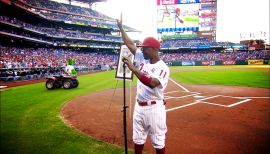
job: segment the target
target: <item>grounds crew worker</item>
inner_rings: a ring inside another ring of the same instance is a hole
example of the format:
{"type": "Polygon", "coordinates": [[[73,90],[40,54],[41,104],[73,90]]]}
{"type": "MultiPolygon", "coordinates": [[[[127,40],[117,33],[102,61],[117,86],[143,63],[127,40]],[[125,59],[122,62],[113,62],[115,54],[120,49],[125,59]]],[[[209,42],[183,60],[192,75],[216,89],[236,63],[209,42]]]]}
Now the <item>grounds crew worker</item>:
{"type": "Polygon", "coordinates": [[[134,110],[133,119],[133,140],[134,144],[135,154],[141,154],[148,134],[150,135],[152,144],[155,149],[157,154],[165,154],[165,135],[167,131],[166,120],[166,114],[164,97],[163,93],[167,85],[169,77],[170,72],[168,66],[159,58],[158,53],[160,46],[160,42],[152,37],[147,37],[139,47],[143,47],[141,51],[128,36],[124,30],[122,24],[122,18],[116,22],[117,23],[122,35],[122,38],[125,44],[129,49],[135,56],[135,60],[136,66],[134,66],[129,58],[123,57],[123,61],[127,64],[128,68],[136,75],[139,80],[137,82],[137,89],[136,102],[134,110]]]}

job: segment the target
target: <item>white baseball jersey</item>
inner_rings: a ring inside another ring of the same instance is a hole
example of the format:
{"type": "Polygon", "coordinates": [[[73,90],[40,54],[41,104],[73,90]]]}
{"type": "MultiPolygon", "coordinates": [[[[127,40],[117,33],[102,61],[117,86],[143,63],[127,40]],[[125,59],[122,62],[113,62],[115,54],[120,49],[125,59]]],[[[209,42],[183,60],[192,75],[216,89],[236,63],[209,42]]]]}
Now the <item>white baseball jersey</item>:
{"type": "Polygon", "coordinates": [[[133,120],[133,142],[140,145],[145,143],[147,135],[150,134],[152,144],[155,148],[162,149],[165,145],[165,135],[167,131],[166,122],[166,112],[164,102],[163,104],[164,97],[163,93],[167,85],[169,77],[169,69],[167,65],[161,60],[160,60],[154,64],[150,64],[150,61],[144,59],[142,51],[138,49],[135,55],[135,60],[136,65],[142,72],[146,73],[152,77],[158,79],[160,83],[159,86],[152,89],[144,84],[138,80],[137,83],[137,92],[136,101],[138,100],[146,102],[156,101],[156,104],[152,105],[145,106],[141,106],[136,102],[134,111],[133,120]]]}
{"type": "Polygon", "coordinates": [[[152,89],[149,87],[145,85],[139,80],[137,82],[137,98],[142,101],[161,100],[165,99],[164,98],[163,92],[167,85],[169,76],[169,69],[167,65],[161,60],[154,64],[150,64],[150,61],[144,59],[143,54],[141,50],[137,50],[136,52],[135,59],[136,60],[134,60],[137,66],[140,70],[141,71],[147,74],[153,78],[154,78],[158,79],[161,84],[157,87],[152,89]]]}

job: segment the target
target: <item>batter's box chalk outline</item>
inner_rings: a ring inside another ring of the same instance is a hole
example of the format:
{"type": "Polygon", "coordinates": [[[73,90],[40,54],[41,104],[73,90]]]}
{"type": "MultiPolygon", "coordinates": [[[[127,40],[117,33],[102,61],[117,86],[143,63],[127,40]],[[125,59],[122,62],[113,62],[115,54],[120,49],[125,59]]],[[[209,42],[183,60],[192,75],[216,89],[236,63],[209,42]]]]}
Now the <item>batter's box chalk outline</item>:
{"type": "Polygon", "coordinates": [[[226,107],[228,108],[233,107],[237,105],[240,105],[241,104],[249,101],[253,99],[251,99],[243,98],[230,96],[220,95],[216,95],[214,96],[208,97],[203,99],[199,99],[196,101],[199,101],[201,103],[213,105],[219,106],[226,107]],[[240,99],[241,101],[235,103],[229,104],[231,105],[226,105],[214,103],[208,102],[204,100],[208,100],[214,98],[218,98],[216,97],[225,97],[237,99],[240,99]]]}
{"type": "Polygon", "coordinates": [[[178,99],[192,96],[202,94],[198,92],[194,92],[180,91],[170,91],[172,92],[168,92],[164,93],[165,97],[164,95],[165,100],[172,99],[178,99]],[[188,95],[180,96],[178,97],[166,95],[169,94],[176,93],[176,92],[187,93],[188,95]]]}
{"type": "Polygon", "coordinates": [[[175,91],[165,92],[164,94],[176,93],[176,92],[189,93],[198,93],[201,94],[198,92],[192,92],[188,91],[190,92],[185,91],[177,90],[175,91]]]}
{"type": "Polygon", "coordinates": [[[179,109],[190,106],[201,103],[197,101],[195,101],[195,102],[183,105],[176,107],[168,109],[165,111],[167,112],[179,109]]]}

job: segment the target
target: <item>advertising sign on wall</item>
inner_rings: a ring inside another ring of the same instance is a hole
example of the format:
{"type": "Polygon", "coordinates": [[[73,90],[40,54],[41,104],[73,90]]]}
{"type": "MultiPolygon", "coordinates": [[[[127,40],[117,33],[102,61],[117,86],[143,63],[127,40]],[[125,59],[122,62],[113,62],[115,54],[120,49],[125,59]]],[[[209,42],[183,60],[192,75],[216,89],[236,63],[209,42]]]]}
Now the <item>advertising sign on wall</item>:
{"type": "Polygon", "coordinates": [[[263,59],[259,59],[257,60],[248,60],[248,65],[263,65],[264,64],[264,60],[263,59]]]}
{"type": "Polygon", "coordinates": [[[227,61],[223,61],[223,65],[235,65],[236,62],[233,60],[229,60],[227,61]]]}
{"type": "Polygon", "coordinates": [[[193,61],[182,61],[182,66],[194,66],[195,64],[195,62],[193,61]]]}
{"type": "Polygon", "coordinates": [[[202,61],[202,65],[205,66],[209,66],[210,65],[210,61],[202,61]]]}

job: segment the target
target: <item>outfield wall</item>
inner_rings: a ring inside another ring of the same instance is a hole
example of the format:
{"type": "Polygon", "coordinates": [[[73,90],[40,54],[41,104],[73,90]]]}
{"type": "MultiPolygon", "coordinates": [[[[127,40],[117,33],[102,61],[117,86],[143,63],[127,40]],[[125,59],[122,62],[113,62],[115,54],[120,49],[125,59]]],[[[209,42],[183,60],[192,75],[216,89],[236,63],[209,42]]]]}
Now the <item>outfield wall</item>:
{"type": "Polygon", "coordinates": [[[172,66],[209,66],[226,65],[268,65],[270,64],[270,60],[258,59],[254,59],[256,60],[228,60],[224,61],[220,60],[216,61],[194,61],[190,60],[178,61],[174,61],[169,64],[172,66]]]}

